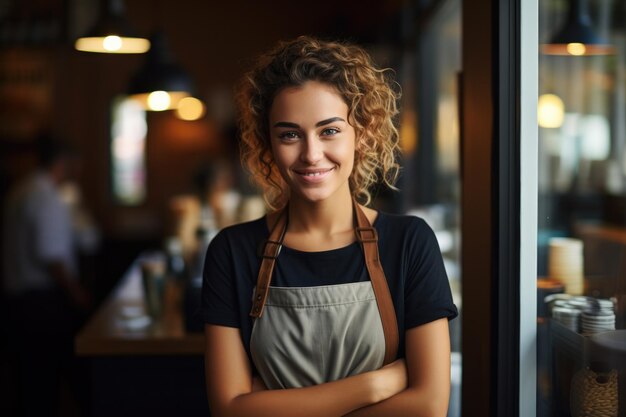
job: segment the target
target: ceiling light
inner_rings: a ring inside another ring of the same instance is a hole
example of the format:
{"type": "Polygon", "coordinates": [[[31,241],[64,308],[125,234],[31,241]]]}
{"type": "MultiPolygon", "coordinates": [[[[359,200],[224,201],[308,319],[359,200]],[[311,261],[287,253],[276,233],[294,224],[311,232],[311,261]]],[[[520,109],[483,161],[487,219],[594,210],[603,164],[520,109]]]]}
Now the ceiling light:
{"type": "Polygon", "coordinates": [[[193,91],[193,84],[189,76],[184,69],[175,62],[168,47],[164,34],[160,32],[150,37],[152,47],[146,56],[146,60],[138,72],[132,77],[128,91],[129,95],[143,105],[146,110],[160,111],[177,108],[180,100],[191,95],[193,91]]]}
{"type": "Polygon", "coordinates": [[[124,14],[124,5],[123,0],[102,0],[102,9],[98,20],[94,27],[84,36],[77,39],[75,43],[75,48],[80,51],[88,52],[128,54],[144,53],[150,49],[150,43],[148,39],[138,37],[131,28],[124,14]]]}
{"type": "Polygon", "coordinates": [[[540,127],[547,128],[559,128],[563,124],[564,116],[564,104],[561,98],[553,94],[544,94],[539,97],[538,104],[538,123],[540,127]]]}
{"type": "Polygon", "coordinates": [[[189,96],[182,99],[178,104],[176,109],[176,113],[177,117],[183,120],[190,121],[194,121],[200,119],[205,113],[205,107],[203,103],[198,99],[194,97],[189,96]]]}
{"type": "Polygon", "coordinates": [[[570,0],[568,16],[564,25],[560,30],[555,33],[549,43],[542,45],[541,49],[544,54],[551,55],[579,56],[586,55],[609,55],[615,53],[615,48],[604,39],[596,35],[592,27],[592,23],[588,11],[588,5],[587,0],[570,0]]]}

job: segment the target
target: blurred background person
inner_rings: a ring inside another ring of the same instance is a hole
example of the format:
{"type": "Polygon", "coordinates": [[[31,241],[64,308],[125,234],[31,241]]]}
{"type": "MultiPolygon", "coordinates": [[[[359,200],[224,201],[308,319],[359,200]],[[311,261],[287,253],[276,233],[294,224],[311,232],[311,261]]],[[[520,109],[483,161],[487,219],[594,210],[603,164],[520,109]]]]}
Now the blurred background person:
{"type": "MultiPolygon", "coordinates": [[[[3,209],[3,241],[2,247],[3,287],[6,305],[9,353],[13,359],[18,403],[19,413],[26,416],[59,415],[61,388],[67,386],[75,394],[76,361],[73,355],[73,337],[92,308],[93,296],[81,282],[79,274],[79,254],[81,250],[95,251],[99,240],[98,233],[85,210],[79,208],[80,194],[71,182],[78,167],[77,153],[68,145],[49,134],[42,134],[37,141],[38,168],[14,184],[9,191],[3,209]]],[[[83,395],[73,395],[75,400],[83,395]]]]}

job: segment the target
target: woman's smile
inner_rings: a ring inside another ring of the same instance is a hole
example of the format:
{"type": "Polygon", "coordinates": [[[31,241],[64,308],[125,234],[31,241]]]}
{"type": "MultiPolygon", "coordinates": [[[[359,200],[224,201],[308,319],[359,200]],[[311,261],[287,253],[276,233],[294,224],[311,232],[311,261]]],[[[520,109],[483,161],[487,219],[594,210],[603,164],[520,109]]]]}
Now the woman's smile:
{"type": "Polygon", "coordinates": [[[318,202],[341,195],[340,201],[344,201],[345,197],[350,195],[349,180],[354,164],[355,142],[355,130],[348,122],[348,106],[332,86],[316,81],[309,81],[301,86],[286,88],[279,92],[274,99],[270,113],[270,130],[274,159],[281,174],[290,189],[291,198],[302,198],[311,202],[318,202]]]}
{"type": "Polygon", "coordinates": [[[318,183],[323,181],[330,175],[334,168],[329,168],[325,169],[294,169],[293,171],[300,176],[303,181],[307,183],[318,183]]]}

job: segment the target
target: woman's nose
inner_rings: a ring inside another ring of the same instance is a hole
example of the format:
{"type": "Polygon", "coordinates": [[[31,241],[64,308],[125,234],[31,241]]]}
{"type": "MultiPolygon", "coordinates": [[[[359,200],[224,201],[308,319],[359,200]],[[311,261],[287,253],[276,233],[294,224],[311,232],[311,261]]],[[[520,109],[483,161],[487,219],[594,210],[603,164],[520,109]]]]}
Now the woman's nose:
{"type": "Polygon", "coordinates": [[[322,159],[323,153],[323,145],[318,138],[309,136],[303,143],[304,145],[301,153],[301,157],[302,161],[312,165],[318,162],[322,159]]]}

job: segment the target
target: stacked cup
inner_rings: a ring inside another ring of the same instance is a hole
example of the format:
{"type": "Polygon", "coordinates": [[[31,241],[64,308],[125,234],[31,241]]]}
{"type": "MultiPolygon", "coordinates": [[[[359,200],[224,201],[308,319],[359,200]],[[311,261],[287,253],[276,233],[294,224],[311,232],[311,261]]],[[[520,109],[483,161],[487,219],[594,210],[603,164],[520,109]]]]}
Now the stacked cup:
{"type": "Polygon", "coordinates": [[[592,305],[582,313],[582,321],[581,325],[583,333],[595,333],[612,330],[615,330],[615,316],[613,303],[609,300],[601,299],[595,299],[592,305]]]}
{"type": "Polygon", "coordinates": [[[581,311],[575,308],[563,306],[555,306],[552,310],[552,315],[553,319],[559,322],[571,330],[575,332],[579,332],[579,327],[581,311]]]}
{"type": "Polygon", "coordinates": [[[581,295],[584,289],[583,276],[583,244],[581,240],[572,238],[564,238],[560,237],[550,239],[549,246],[549,262],[548,266],[549,278],[558,280],[564,284],[566,293],[572,295],[581,295]]]}

